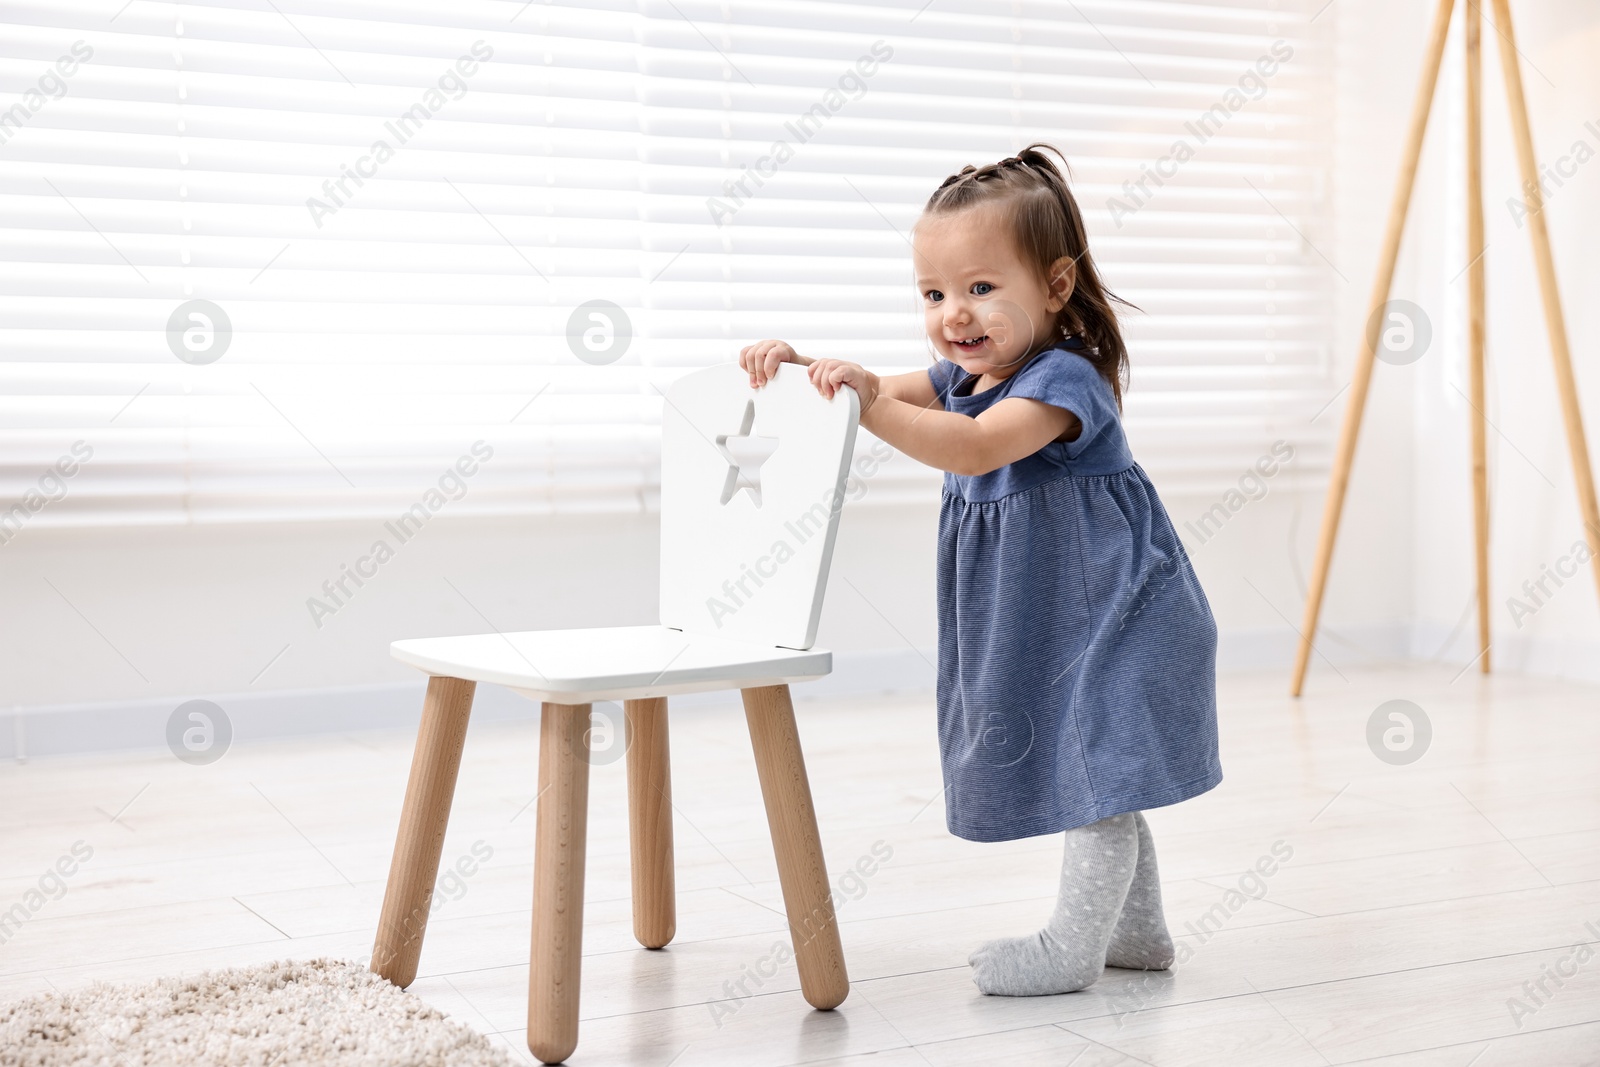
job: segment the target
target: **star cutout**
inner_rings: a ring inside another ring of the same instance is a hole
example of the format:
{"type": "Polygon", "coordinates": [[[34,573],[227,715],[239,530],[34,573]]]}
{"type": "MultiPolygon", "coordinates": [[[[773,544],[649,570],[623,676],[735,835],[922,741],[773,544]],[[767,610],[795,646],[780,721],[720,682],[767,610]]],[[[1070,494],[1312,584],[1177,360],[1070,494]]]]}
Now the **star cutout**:
{"type": "Polygon", "coordinates": [[[730,464],[721,496],[721,503],[727,504],[740,489],[746,490],[757,507],[762,503],[759,475],[762,464],[771,456],[778,446],[778,438],[752,436],[751,431],[755,415],[755,402],[749,399],[746,404],[738,434],[717,434],[716,445],[730,464]]]}

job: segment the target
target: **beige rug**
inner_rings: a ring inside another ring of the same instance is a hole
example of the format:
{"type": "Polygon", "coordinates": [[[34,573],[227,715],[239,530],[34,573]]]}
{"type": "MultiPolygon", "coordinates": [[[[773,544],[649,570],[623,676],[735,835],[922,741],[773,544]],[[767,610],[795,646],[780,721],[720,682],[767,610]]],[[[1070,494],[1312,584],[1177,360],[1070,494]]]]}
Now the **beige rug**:
{"type": "Polygon", "coordinates": [[[306,962],[282,962],[122,986],[103,985],[67,994],[46,994],[0,1007],[0,1064],[4,1067],[51,1067],[101,1065],[152,1067],[299,1067],[511,1067],[509,1049],[451,1019],[356,963],[321,958],[306,962]]]}

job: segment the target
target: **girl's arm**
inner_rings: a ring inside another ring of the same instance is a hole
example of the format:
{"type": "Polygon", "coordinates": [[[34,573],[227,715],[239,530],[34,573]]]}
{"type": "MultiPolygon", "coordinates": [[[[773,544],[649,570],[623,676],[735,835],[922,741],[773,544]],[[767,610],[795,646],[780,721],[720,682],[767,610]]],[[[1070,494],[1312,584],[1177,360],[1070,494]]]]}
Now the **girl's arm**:
{"type": "Polygon", "coordinates": [[[1073,412],[1029,397],[1007,397],[975,417],[917,406],[881,393],[878,376],[851,362],[829,359],[815,361],[808,369],[810,380],[824,396],[831,398],[840,385],[850,385],[860,396],[860,424],[897,449],[930,466],[960,475],[983,475],[1034,453],[1053,441],[1076,439],[1082,424],[1073,412]]]}
{"type": "Polygon", "coordinates": [[[834,359],[814,360],[802,357],[783,341],[763,341],[741,350],[740,365],[750,373],[752,388],[765,383],[782,361],[794,362],[807,367],[811,381],[824,396],[831,398],[842,383],[852,386],[860,396],[860,424],[890,445],[924,464],[960,475],[983,475],[1036,452],[1054,440],[1075,440],[1082,426],[1071,411],[1032,398],[1012,397],[1000,401],[975,418],[945,411],[925,371],[882,378],[853,363],[834,359]]]}
{"type": "MultiPolygon", "coordinates": [[[[785,342],[777,340],[764,340],[741,349],[739,364],[750,373],[752,387],[760,387],[775,373],[779,363],[790,362],[809,367],[816,360],[801,355],[785,342]]],[[[874,377],[882,394],[921,407],[943,411],[943,404],[926,371],[916,371],[884,377],[874,377]]]]}
{"type": "Polygon", "coordinates": [[[925,370],[887,376],[878,378],[879,395],[892,398],[920,408],[944,412],[940,396],[925,370]]]}
{"type": "MultiPolygon", "coordinates": [[[[1055,439],[1074,439],[1081,427],[1072,412],[1032,398],[1012,397],[1001,400],[975,418],[907,403],[880,392],[861,413],[860,424],[895,448],[925,464],[960,475],[982,475],[1035,453],[1055,439]]],[[[854,383],[840,380],[836,385],[854,383]]]]}

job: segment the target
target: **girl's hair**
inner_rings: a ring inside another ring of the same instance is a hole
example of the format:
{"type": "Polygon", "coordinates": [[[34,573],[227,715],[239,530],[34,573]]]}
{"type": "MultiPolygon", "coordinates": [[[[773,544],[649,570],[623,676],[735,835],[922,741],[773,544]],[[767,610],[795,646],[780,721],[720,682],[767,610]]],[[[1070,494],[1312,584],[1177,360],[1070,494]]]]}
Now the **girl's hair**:
{"type": "Polygon", "coordinates": [[[989,202],[1003,205],[1010,217],[1015,243],[1024,260],[1048,280],[1051,265],[1064,256],[1075,262],[1075,284],[1068,302],[1056,315],[1053,330],[1060,337],[1076,334],[1084,341],[1083,353],[1111,386],[1119,407],[1128,372],[1128,355],[1113,305],[1136,306],[1110,292],[1101,280],[1089,250],[1081,213],[1062,172],[1046,153],[1052,152],[1067,166],[1065,155],[1051,145],[1036,142],[1009,158],[979,167],[969,165],[945,179],[925,204],[925,214],[944,215],[989,202]]]}

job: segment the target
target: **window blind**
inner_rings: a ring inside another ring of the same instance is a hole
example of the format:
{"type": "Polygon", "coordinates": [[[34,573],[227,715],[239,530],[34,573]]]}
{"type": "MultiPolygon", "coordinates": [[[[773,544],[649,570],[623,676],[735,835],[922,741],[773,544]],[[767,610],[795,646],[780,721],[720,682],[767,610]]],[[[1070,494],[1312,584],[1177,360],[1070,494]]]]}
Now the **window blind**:
{"type": "MultiPolygon", "coordinates": [[[[0,540],[32,525],[259,521],[393,515],[417,505],[463,515],[652,509],[659,480],[658,432],[664,389],[674,377],[770,335],[889,374],[929,366],[906,243],[922,201],[945,174],[1043,139],[1063,147],[1107,283],[1143,309],[1125,319],[1134,369],[1126,416],[1136,454],[1166,492],[1221,490],[1280,437],[1315,465],[1327,447],[1309,418],[1328,398],[1330,267],[1317,248],[1325,222],[1326,16],[1299,0],[1173,3],[816,2],[211,0],[183,3],[57,1],[7,4],[0,50],[0,262],[0,540]]],[[[935,500],[939,474],[902,457],[861,468],[853,500],[935,500]]]]}

